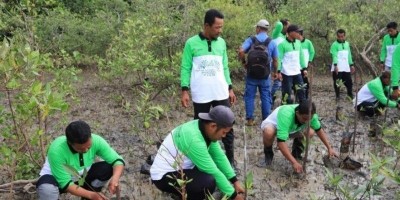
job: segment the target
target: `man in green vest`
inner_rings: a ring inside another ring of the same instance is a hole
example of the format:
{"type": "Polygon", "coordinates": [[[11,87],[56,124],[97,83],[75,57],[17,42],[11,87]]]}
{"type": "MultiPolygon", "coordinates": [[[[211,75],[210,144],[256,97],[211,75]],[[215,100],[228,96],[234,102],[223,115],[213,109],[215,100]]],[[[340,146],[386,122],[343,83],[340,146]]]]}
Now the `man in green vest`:
{"type": "MultiPolygon", "coordinates": [[[[183,52],[181,66],[181,91],[182,89],[181,100],[182,106],[185,108],[189,107],[189,103],[190,99],[189,90],[192,98],[194,111],[194,119],[198,119],[200,111],[205,113],[209,112],[210,108],[219,105],[229,106],[235,103],[236,97],[233,91],[228,64],[227,50],[225,41],[220,36],[224,22],[224,17],[222,13],[215,9],[211,9],[206,12],[204,19],[203,31],[187,40],[183,52]]],[[[234,164],[234,140],[233,129],[222,140],[228,159],[233,166],[234,164]]]]}
{"type": "Polygon", "coordinates": [[[89,125],[83,121],[74,121],[68,125],[65,131],[65,136],[61,136],[55,139],[50,145],[47,155],[46,160],[40,173],[40,177],[36,184],[37,192],[40,200],[58,200],[60,193],[67,192],[85,199],[103,200],[107,199],[101,192],[102,187],[109,181],[108,188],[111,194],[115,193],[119,185],[119,180],[123,171],[125,163],[121,156],[100,136],[91,132],[89,125]],[[78,180],[66,170],[67,166],[77,171],[82,177],[85,170],[88,170],[86,175],[84,185],[78,186],[78,180]],[[105,161],[96,162],[96,156],[105,161]]]}
{"type": "Polygon", "coordinates": [[[376,114],[380,114],[380,113],[385,106],[391,107],[395,107],[399,108],[399,103],[395,101],[388,98],[389,87],[391,76],[391,71],[383,71],[382,75],[372,80],[367,83],[361,88],[357,94],[357,102],[354,102],[357,107],[357,110],[366,115],[371,117],[376,114]]]}
{"type": "Polygon", "coordinates": [[[226,156],[222,150],[219,141],[229,133],[235,123],[234,115],[230,108],[222,105],[214,106],[208,113],[199,113],[199,119],[192,120],[177,127],[168,134],[161,144],[150,170],[151,178],[155,186],[163,192],[172,193],[182,197],[180,192],[182,188],[179,181],[189,181],[185,186],[187,199],[202,200],[214,192],[216,187],[225,195],[231,199],[238,200],[242,200],[244,191],[237,177],[226,156]]]}
{"type": "Polygon", "coordinates": [[[380,56],[380,66],[382,70],[389,71],[391,70],[393,53],[396,47],[400,42],[400,37],[397,30],[397,23],[395,22],[389,22],[386,27],[388,34],[386,34],[383,38],[380,56]]]}
{"type": "Polygon", "coordinates": [[[346,41],[346,33],[344,29],[340,29],[336,31],[337,40],[331,44],[330,52],[332,57],[332,65],[331,69],[333,81],[334,88],[336,96],[336,100],[339,100],[340,96],[340,84],[339,80],[346,86],[347,90],[347,96],[351,99],[353,99],[353,95],[352,88],[353,84],[352,81],[351,74],[355,72],[354,64],[352,58],[349,42],[346,41]]]}
{"type": "Polygon", "coordinates": [[[329,156],[337,156],[337,154],[330,144],[325,132],[322,128],[316,112],[316,108],[314,103],[311,104],[311,116],[310,113],[310,104],[309,99],[298,104],[283,105],[275,109],[268,118],[264,120],[261,125],[261,129],[263,134],[263,139],[265,159],[265,165],[271,165],[273,160],[274,154],[272,146],[275,138],[277,138],[277,146],[286,159],[291,163],[295,172],[300,173],[303,171],[302,165],[297,161],[303,158],[301,157],[304,147],[302,142],[307,124],[310,120],[310,130],[309,134],[310,138],[315,132],[327,148],[329,156]],[[290,138],[294,138],[293,144],[291,153],[286,142],[290,138]]]}
{"type": "Polygon", "coordinates": [[[302,37],[299,32],[300,32],[300,28],[296,25],[291,24],[287,29],[287,35],[285,40],[278,45],[279,56],[278,67],[278,78],[282,80],[282,104],[290,104],[294,102],[291,98],[291,91],[293,86],[295,86],[297,90],[296,93],[297,101],[300,102],[306,100],[305,93],[303,88],[304,82],[301,74],[303,70],[304,76],[307,76],[307,66],[305,62],[300,40],[302,39],[302,37]]]}

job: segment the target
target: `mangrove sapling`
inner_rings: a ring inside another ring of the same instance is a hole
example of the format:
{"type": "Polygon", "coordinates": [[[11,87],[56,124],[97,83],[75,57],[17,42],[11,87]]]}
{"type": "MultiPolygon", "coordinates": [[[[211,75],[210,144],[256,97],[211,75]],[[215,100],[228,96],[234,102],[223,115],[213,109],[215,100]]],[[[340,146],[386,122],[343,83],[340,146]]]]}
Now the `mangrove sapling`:
{"type": "Polygon", "coordinates": [[[355,149],[355,143],[357,132],[358,113],[357,109],[358,95],[358,89],[357,78],[357,74],[355,70],[354,75],[355,89],[356,93],[355,98],[355,103],[356,101],[354,108],[355,117],[354,124],[353,141],[352,152],[354,155],[355,149]]]}
{"type": "Polygon", "coordinates": [[[308,115],[310,118],[310,119],[307,123],[306,132],[305,137],[306,135],[306,140],[305,151],[303,161],[303,167],[305,174],[307,174],[307,170],[306,169],[307,165],[306,165],[308,157],[309,146],[310,140],[310,135],[309,137],[310,131],[310,122],[312,118],[312,90],[313,72],[313,68],[312,66],[310,70],[309,87],[308,92],[309,92],[308,96],[309,102],[309,108],[308,115]]]}

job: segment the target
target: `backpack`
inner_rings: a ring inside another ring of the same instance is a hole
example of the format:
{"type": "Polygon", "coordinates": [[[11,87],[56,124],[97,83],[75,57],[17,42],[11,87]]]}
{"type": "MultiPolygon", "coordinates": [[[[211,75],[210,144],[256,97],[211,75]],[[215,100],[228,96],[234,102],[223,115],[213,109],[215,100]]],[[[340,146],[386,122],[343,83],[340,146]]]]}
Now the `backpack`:
{"type": "Polygon", "coordinates": [[[270,56],[268,50],[268,46],[271,41],[271,38],[269,37],[263,42],[258,41],[258,39],[254,36],[252,36],[251,39],[253,44],[252,45],[247,55],[247,74],[250,78],[257,79],[264,79],[268,77],[270,73],[270,56]]]}

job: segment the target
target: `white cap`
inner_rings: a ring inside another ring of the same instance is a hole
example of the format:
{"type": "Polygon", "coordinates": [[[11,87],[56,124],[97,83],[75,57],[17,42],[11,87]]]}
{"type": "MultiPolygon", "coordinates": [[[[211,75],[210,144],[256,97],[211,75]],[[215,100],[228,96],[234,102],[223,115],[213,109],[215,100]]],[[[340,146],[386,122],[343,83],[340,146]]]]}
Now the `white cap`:
{"type": "Polygon", "coordinates": [[[257,27],[261,27],[267,29],[269,28],[269,22],[266,20],[265,19],[261,19],[256,25],[257,27]]]}

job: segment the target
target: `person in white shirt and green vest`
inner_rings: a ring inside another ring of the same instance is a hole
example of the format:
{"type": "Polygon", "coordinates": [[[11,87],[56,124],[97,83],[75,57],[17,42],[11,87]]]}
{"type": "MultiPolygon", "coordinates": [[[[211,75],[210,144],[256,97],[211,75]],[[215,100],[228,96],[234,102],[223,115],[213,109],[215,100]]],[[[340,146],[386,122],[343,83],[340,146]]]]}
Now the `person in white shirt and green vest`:
{"type": "Polygon", "coordinates": [[[199,113],[199,119],[192,120],[181,125],[172,130],[163,141],[158,151],[150,170],[151,180],[159,190],[177,195],[182,199],[182,195],[179,191],[181,188],[178,179],[190,181],[185,186],[188,200],[201,200],[206,199],[207,195],[213,194],[217,186],[220,191],[230,199],[238,200],[242,200],[244,191],[234,171],[222,149],[218,140],[220,140],[227,135],[233,127],[235,119],[232,110],[228,107],[221,105],[213,107],[208,113],[199,113]]]}
{"type": "Polygon", "coordinates": [[[302,154],[304,147],[302,142],[306,130],[307,124],[310,120],[310,132],[308,133],[311,138],[315,132],[327,148],[329,156],[338,156],[334,149],[333,149],[329,143],[327,135],[323,129],[316,113],[316,108],[314,103],[310,104],[309,100],[300,102],[300,104],[282,105],[275,109],[268,118],[263,121],[261,125],[261,129],[263,134],[263,139],[265,159],[265,165],[271,165],[273,160],[274,154],[272,146],[275,138],[277,138],[277,146],[285,158],[291,163],[294,170],[297,174],[303,172],[302,166],[299,162],[302,158],[301,154],[302,154]],[[290,138],[294,138],[293,144],[291,153],[286,142],[290,138]],[[311,108],[311,116],[309,112],[311,108]]]}
{"type": "MultiPolygon", "coordinates": [[[[194,119],[198,119],[199,112],[209,112],[210,108],[219,105],[230,106],[236,102],[236,97],[233,91],[228,64],[227,48],[224,40],[219,36],[222,32],[224,21],[224,17],[222,13],[214,9],[210,9],[205,13],[203,31],[187,40],[185,44],[182,57],[180,79],[181,77],[181,87],[182,91],[181,100],[182,106],[188,108],[190,99],[189,90],[192,98],[194,110],[194,119]]],[[[235,166],[234,157],[234,137],[232,129],[222,141],[228,158],[231,164],[235,166]]]]}
{"type": "Polygon", "coordinates": [[[123,172],[125,163],[121,156],[100,136],[91,132],[90,126],[85,121],[74,121],[67,126],[65,132],[65,136],[57,137],[50,145],[48,149],[46,160],[40,173],[40,177],[36,184],[37,192],[40,200],[58,200],[60,193],[70,193],[83,199],[87,199],[102,200],[107,199],[101,192],[102,187],[108,182],[108,188],[111,194],[115,193],[119,185],[119,180],[123,172]],[[83,176],[85,170],[88,170],[86,175],[84,184],[79,187],[77,177],[72,176],[65,168],[70,167],[79,172],[80,176],[83,176]],[[104,161],[96,161],[99,158],[104,161]]]}
{"type": "Polygon", "coordinates": [[[383,38],[380,56],[380,66],[382,70],[386,71],[390,71],[392,66],[392,61],[393,53],[396,47],[400,42],[400,38],[399,33],[397,29],[397,23],[395,22],[389,22],[386,27],[388,34],[386,34],[383,38]]]}
{"type": "MultiPolygon", "coordinates": [[[[290,21],[287,19],[281,19],[275,23],[274,28],[272,32],[272,42],[276,44],[277,48],[279,45],[279,44],[285,40],[286,36],[287,27],[290,25],[290,21]]],[[[272,80],[271,87],[271,95],[272,97],[271,108],[273,107],[276,97],[276,92],[280,91],[281,90],[281,86],[282,84],[280,79],[276,76],[271,76],[271,82],[272,80]]]]}
{"type": "Polygon", "coordinates": [[[379,112],[381,112],[384,107],[400,108],[398,102],[394,100],[388,99],[389,93],[389,87],[391,76],[391,71],[383,71],[382,75],[372,80],[367,83],[361,88],[357,94],[357,103],[354,99],[355,106],[357,106],[357,110],[362,113],[370,117],[371,117],[377,114],[383,114],[379,112]]]}
{"type": "Polygon", "coordinates": [[[278,78],[282,80],[282,104],[290,104],[294,102],[291,98],[291,92],[293,85],[296,89],[297,102],[301,102],[307,99],[303,88],[304,82],[301,74],[303,70],[304,76],[307,76],[307,66],[305,62],[300,40],[303,39],[299,32],[300,28],[296,25],[291,24],[287,29],[287,37],[283,42],[278,45],[279,56],[278,67],[278,78]]]}
{"type": "Polygon", "coordinates": [[[339,80],[341,80],[347,89],[347,96],[353,100],[353,94],[352,89],[353,85],[352,81],[351,74],[355,72],[354,63],[353,63],[351,51],[349,42],[346,41],[346,33],[344,29],[339,29],[336,33],[337,39],[331,46],[330,51],[332,58],[332,65],[331,70],[332,74],[333,82],[336,98],[338,101],[340,97],[340,87],[339,80]]]}

